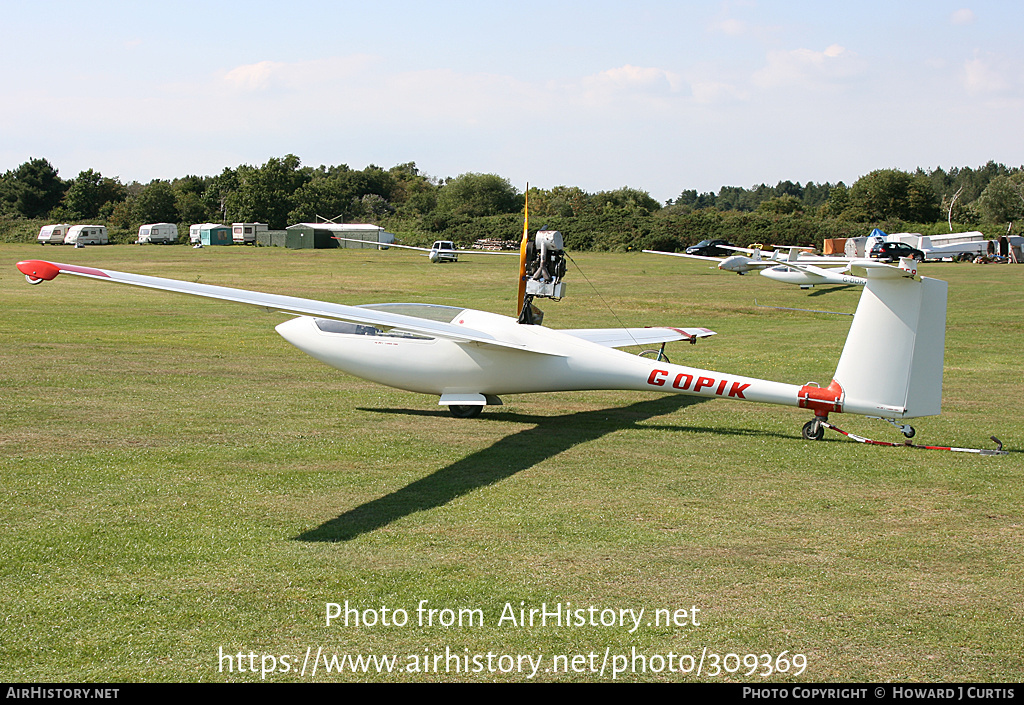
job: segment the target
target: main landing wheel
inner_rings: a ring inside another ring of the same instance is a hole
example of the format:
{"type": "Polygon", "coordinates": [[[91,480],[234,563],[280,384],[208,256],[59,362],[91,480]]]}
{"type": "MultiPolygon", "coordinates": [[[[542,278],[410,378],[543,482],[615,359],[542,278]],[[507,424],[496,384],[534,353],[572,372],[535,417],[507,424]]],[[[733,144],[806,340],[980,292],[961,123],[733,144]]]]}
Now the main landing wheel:
{"type": "Polygon", "coordinates": [[[824,428],[820,423],[819,419],[815,418],[805,424],[802,429],[802,435],[804,439],[817,441],[822,439],[824,435],[824,428]]]}
{"type": "Polygon", "coordinates": [[[450,405],[449,410],[452,415],[457,418],[474,418],[480,415],[483,409],[483,405],[450,405]]]}

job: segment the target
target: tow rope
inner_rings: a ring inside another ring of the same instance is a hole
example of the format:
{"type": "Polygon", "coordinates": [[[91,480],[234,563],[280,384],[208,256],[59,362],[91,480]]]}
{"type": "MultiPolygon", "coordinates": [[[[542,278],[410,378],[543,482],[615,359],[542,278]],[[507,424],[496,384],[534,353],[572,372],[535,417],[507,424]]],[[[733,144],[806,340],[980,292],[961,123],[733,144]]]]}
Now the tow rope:
{"type": "Polygon", "coordinates": [[[994,436],[989,437],[997,444],[998,449],[980,449],[938,446],[922,445],[915,444],[908,440],[901,443],[874,440],[845,431],[825,420],[819,421],[823,427],[831,429],[857,442],[890,447],[904,447],[931,450],[942,450],[958,452],[973,453],[983,455],[1006,455],[1010,452],[1003,449],[1003,443],[994,436]]]}

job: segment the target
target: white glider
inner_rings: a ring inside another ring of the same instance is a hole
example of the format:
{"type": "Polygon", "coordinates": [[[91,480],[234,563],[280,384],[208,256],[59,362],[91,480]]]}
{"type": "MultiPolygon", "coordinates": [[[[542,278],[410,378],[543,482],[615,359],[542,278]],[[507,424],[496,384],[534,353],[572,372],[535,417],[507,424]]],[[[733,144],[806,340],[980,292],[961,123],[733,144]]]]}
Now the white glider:
{"type": "MultiPolygon", "coordinates": [[[[792,406],[811,410],[815,417],[804,426],[804,438],[821,439],[829,412],[847,412],[892,420],[940,414],[947,283],[917,276],[915,262],[903,260],[900,268],[872,261],[868,279],[833,380],[826,388],[812,383],[797,385],[687,367],[623,352],[616,347],[695,339],[714,334],[707,329],[643,328],[556,330],[517,322],[515,318],[475,310],[425,304],[383,304],[352,306],[39,260],[27,260],[16,265],[31,284],[51,280],[63,273],[85,278],[237,302],[296,315],[275,329],[297,348],[331,366],[358,377],[408,391],[434,395],[458,417],[476,416],[485,405],[498,405],[502,394],[602,389],[653,391],[792,406]]],[[[914,432],[909,426],[901,425],[906,435],[914,432]]]]}
{"type": "Polygon", "coordinates": [[[721,258],[648,250],[642,250],[646,253],[666,255],[717,262],[719,269],[742,275],[755,270],[767,278],[783,283],[799,285],[803,288],[809,288],[817,284],[831,284],[864,286],[866,278],[850,275],[850,266],[861,266],[847,257],[833,257],[813,255],[798,247],[776,246],[775,251],[763,252],[758,249],[722,246],[724,249],[747,253],[721,258]]]}

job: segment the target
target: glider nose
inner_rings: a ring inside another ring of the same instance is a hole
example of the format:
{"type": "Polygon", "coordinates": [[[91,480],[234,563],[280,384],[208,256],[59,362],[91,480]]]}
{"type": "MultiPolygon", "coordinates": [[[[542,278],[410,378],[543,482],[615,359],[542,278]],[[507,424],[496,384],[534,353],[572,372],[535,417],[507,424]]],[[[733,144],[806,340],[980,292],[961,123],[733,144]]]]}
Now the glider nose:
{"type": "Polygon", "coordinates": [[[310,326],[312,319],[308,317],[302,316],[290,319],[276,326],[275,329],[284,339],[296,347],[305,351],[305,343],[311,331],[310,326]]]}

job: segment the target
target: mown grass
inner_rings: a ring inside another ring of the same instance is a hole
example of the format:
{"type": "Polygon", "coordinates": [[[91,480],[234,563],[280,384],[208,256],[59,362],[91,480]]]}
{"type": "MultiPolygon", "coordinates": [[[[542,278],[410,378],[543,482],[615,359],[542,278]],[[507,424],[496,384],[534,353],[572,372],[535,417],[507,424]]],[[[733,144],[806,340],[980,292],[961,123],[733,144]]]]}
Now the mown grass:
{"type": "MultiPolygon", "coordinates": [[[[294,350],[272,330],[283,316],[245,307],[64,277],[32,288],[12,266],[18,259],[43,258],[341,302],[428,301],[510,312],[513,265],[498,257],[433,267],[412,253],[116,246],[83,249],[2,244],[0,390],[2,597],[0,679],[7,681],[253,681],[261,675],[221,670],[218,651],[292,656],[299,665],[307,647],[333,654],[564,654],[663,654],[807,654],[807,681],[1005,681],[1021,677],[1023,432],[1019,419],[1022,267],[926,264],[924,273],[951,281],[943,415],[915,422],[920,443],[988,448],[995,433],[1012,453],[996,457],[858,445],[832,433],[819,443],[801,441],[802,410],[640,393],[590,392],[510,397],[475,420],[452,420],[433,398],[383,388],[339,373],[294,350]],[[515,627],[497,624],[504,604],[620,608],[700,608],[700,627],[515,627]],[[346,601],[361,608],[408,609],[411,623],[403,627],[325,626],[325,603],[346,601]],[[422,599],[435,608],[480,608],[487,624],[473,627],[417,627],[415,609],[422,599]]],[[[850,318],[754,307],[758,303],[852,312],[858,289],[804,292],[756,277],[731,277],[696,264],[644,255],[579,254],[569,272],[569,297],[543,306],[550,326],[705,325],[720,333],[708,342],[671,349],[672,361],[795,383],[830,380],[850,318]]],[[[526,680],[522,673],[326,674],[315,680],[526,680]]],[[[620,680],[789,680],[793,675],[747,676],[625,672],[620,680]]],[[[841,427],[893,441],[896,433],[877,421],[835,416],[841,427]]],[[[542,672],[541,680],[609,680],[612,674],[542,672]]],[[[267,680],[312,680],[310,675],[274,673],[267,680]]]]}

